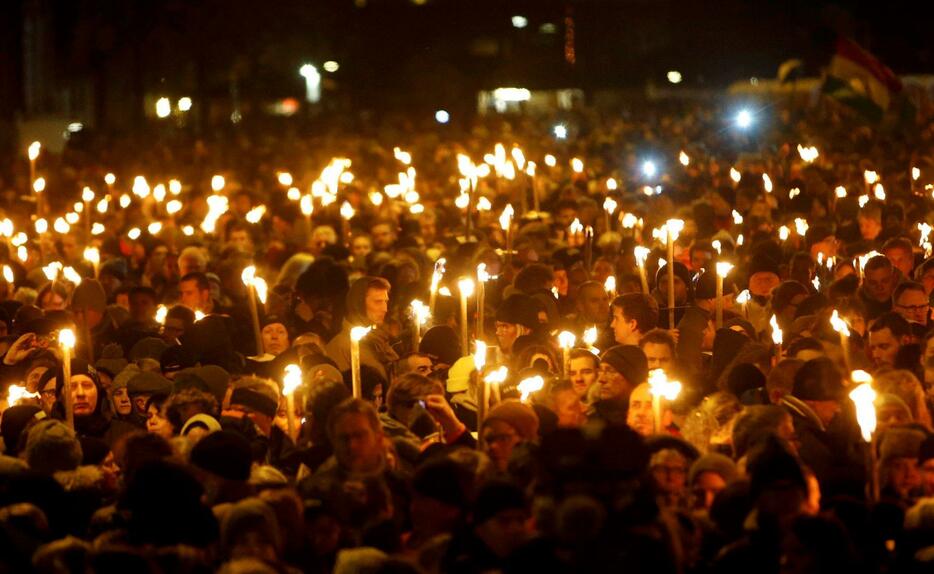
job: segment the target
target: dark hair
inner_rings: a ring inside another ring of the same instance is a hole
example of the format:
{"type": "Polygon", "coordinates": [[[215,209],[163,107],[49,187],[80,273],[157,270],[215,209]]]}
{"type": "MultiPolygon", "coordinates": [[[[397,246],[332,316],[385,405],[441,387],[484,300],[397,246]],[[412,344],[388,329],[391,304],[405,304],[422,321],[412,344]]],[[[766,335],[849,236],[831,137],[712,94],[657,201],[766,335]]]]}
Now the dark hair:
{"type": "Polygon", "coordinates": [[[208,290],[210,289],[210,284],[206,274],[205,273],[196,271],[187,274],[180,279],[180,282],[196,281],[199,291],[208,290]]]}
{"type": "Polygon", "coordinates": [[[213,417],[217,417],[218,407],[217,399],[211,394],[190,386],[181,390],[169,397],[165,404],[165,411],[166,417],[175,429],[181,429],[189,418],[197,414],[207,414],[213,417]]]}
{"type": "Polygon", "coordinates": [[[903,281],[897,285],[893,293],[893,303],[897,302],[901,295],[907,291],[917,291],[923,293],[927,299],[927,295],[922,284],[912,281],[903,281]]]}
{"type": "Polygon", "coordinates": [[[599,367],[600,361],[599,357],[590,351],[585,349],[575,348],[570,351],[569,355],[569,359],[572,360],[582,358],[589,358],[593,360],[594,367],[595,369],[599,367]]]}
{"type": "Polygon", "coordinates": [[[881,269],[893,269],[893,266],[889,259],[883,255],[878,255],[869,259],[864,268],[864,273],[875,271],[881,269]]]}
{"type": "Polygon", "coordinates": [[[884,244],[882,248],[883,253],[893,249],[901,249],[911,254],[913,253],[913,245],[911,241],[904,237],[894,237],[887,240],[884,244]]]}
{"type": "Polygon", "coordinates": [[[375,408],[370,402],[360,399],[351,397],[345,400],[333,408],[327,418],[327,435],[333,444],[335,427],[340,418],[346,415],[354,414],[366,417],[371,427],[374,432],[381,432],[382,426],[379,419],[379,416],[375,408]]]}
{"type": "Polygon", "coordinates": [[[659,317],[659,311],[657,302],[649,296],[639,293],[631,293],[618,296],[612,303],[610,307],[616,307],[620,308],[624,317],[628,320],[635,320],[638,328],[640,332],[646,333],[653,329],[657,326],[659,317]]]}
{"type": "Polygon", "coordinates": [[[644,349],[644,346],[649,343],[666,345],[671,349],[673,356],[676,351],[677,345],[672,335],[667,330],[656,328],[645,333],[639,342],[639,347],[644,349]]]}
{"type": "Polygon", "coordinates": [[[882,210],[880,205],[875,202],[869,202],[859,210],[858,217],[868,219],[874,219],[881,222],[882,218],[882,210]]]}
{"type": "Polygon", "coordinates": [[[513,284],[516,289],[521,292],[530,295],[535,293],[543,289],[548,289],[547,285],[554,282],[554,272],[550,266],[540,263],[532,263],[522,268],[517,274],[514,279],[513,284]]]}
{"type": "Polygon", "coordinates": [[[899,314],[895,312],[886,312],[873,321],[869,327],[869,333],[877,332],[887,328],[891,331],[894,337],[898,339],[912,335],[911,327],[908,321],[899,314]]]}

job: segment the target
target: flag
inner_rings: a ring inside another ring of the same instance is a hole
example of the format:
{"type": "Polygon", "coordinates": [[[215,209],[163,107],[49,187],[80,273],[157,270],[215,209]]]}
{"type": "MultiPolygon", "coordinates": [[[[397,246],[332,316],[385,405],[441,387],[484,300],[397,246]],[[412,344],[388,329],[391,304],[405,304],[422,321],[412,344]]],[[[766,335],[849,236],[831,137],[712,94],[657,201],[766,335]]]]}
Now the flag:
{"type": "Polygon", "coordinates": [[[896,75],[876,58],[850,39],[838,38],[836,45],[836,51],[828,67],[822,91],[831,97],[852,108],[866,117],[876,121],[880,120],[896,95],[902,91],[902,84],[896,75]]]}

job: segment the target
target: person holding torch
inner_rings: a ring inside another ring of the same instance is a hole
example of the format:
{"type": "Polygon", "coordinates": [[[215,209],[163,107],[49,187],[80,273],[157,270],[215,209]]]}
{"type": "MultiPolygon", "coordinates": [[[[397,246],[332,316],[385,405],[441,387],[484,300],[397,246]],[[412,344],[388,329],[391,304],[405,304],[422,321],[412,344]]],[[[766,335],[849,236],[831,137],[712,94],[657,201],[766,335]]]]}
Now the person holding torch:
{"type": "Polygon", "coordinates": [[[384,278],[365,276],[356,280],[349,289],[346,300],[347,311],[342,329],[326,346],[326,354],[335,361],[337,368],[342,371],[351,370],[351,330],[355,327],[374,327],[360,342],[360,364],[372,367],[387,381],[391,364],[400,358],[390,345],[390,335],[383,326],[388,312],[390,284],[384,278]]]}

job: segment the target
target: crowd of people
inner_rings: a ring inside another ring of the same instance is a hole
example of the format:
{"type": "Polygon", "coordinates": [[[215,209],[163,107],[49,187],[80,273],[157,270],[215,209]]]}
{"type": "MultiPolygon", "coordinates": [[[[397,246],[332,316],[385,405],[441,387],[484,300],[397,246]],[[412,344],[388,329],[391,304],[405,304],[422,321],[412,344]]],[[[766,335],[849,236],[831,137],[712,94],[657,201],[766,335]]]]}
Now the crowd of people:
{"type": "Polygon", "coordinates": [[[716,106],[655,104],[610,112],[589,110],[564,118],[565,140],[541,117],[478,121],[467,133],[393,125],[324,128],[318,135],[248,126],[204,140],[178,133],[157,137],[99,136],[35,158],[9,158],[0,177],[3,280],[0,284],[0,381],[8,399],[0,419],[0,572],[604,572],[927,572],[934,564],[934,332],[930,319],[934,272],[929,222],[934,176],[933,134],[923,107],[912,125],[864,126],[839,108],[760,107],[754,128],[738,131],[716,106]],[[849,392],[868,380],[875,393],[873,421],[860,414],[849,392]],[[660,392],[658,379],[680,382],[679,393],[660,392]],[[297,388],[285,384],[295,365],[302,374],[297,388]],[[59,342],[66,328],[77,334],[74,347],[59,342]]]}

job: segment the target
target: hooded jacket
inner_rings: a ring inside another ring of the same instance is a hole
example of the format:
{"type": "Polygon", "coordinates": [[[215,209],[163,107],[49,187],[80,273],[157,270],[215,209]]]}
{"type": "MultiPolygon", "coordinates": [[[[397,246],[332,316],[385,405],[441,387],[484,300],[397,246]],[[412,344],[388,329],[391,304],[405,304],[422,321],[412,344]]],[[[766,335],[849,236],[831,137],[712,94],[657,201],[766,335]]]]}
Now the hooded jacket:
{"type": "MultiPolygon", "coordinates": [[[[102,385],[96,370],[84,360],[75,358],[71,362],[71,375],[85,375],[93,381],[97,392],[97,397],[94,410],[91,414],[82,416],[75,416],[75,431],[78,437],[91,437],[99,439],[111,447],[123,436],[139,429],[126,421],[113,419],[109,409],[109,403],[106,391],[102,385]]],[[[48,371],[41,377],[39,385],[41,389],[50,379],[56,378],[56,401],[52,411],[52,417],[61,420],[66,420],[63,396],[64,387],[63,382],[64,378],[61,367],[57,369],[48,371]]]]}
{"type": "MultiPolygon", "coordinates": [[[[353,327],[373,325],[367,316],[365,300],[371,278],[363,277],[352,284],[347,294],[346,301],[347,307],[342,329],[326,346],[326,354],[335,362],[338,369],[343,372],[351,369],[351,349],[350,332],[353,327]]],[[[392,349],[389,334],[382,326],[374,328],[360,343],[360,357],[361,365],[367,365],[375,369],[385,380],[389,380],[390,366],[399,358],[397,353],[392,349]]]]}

